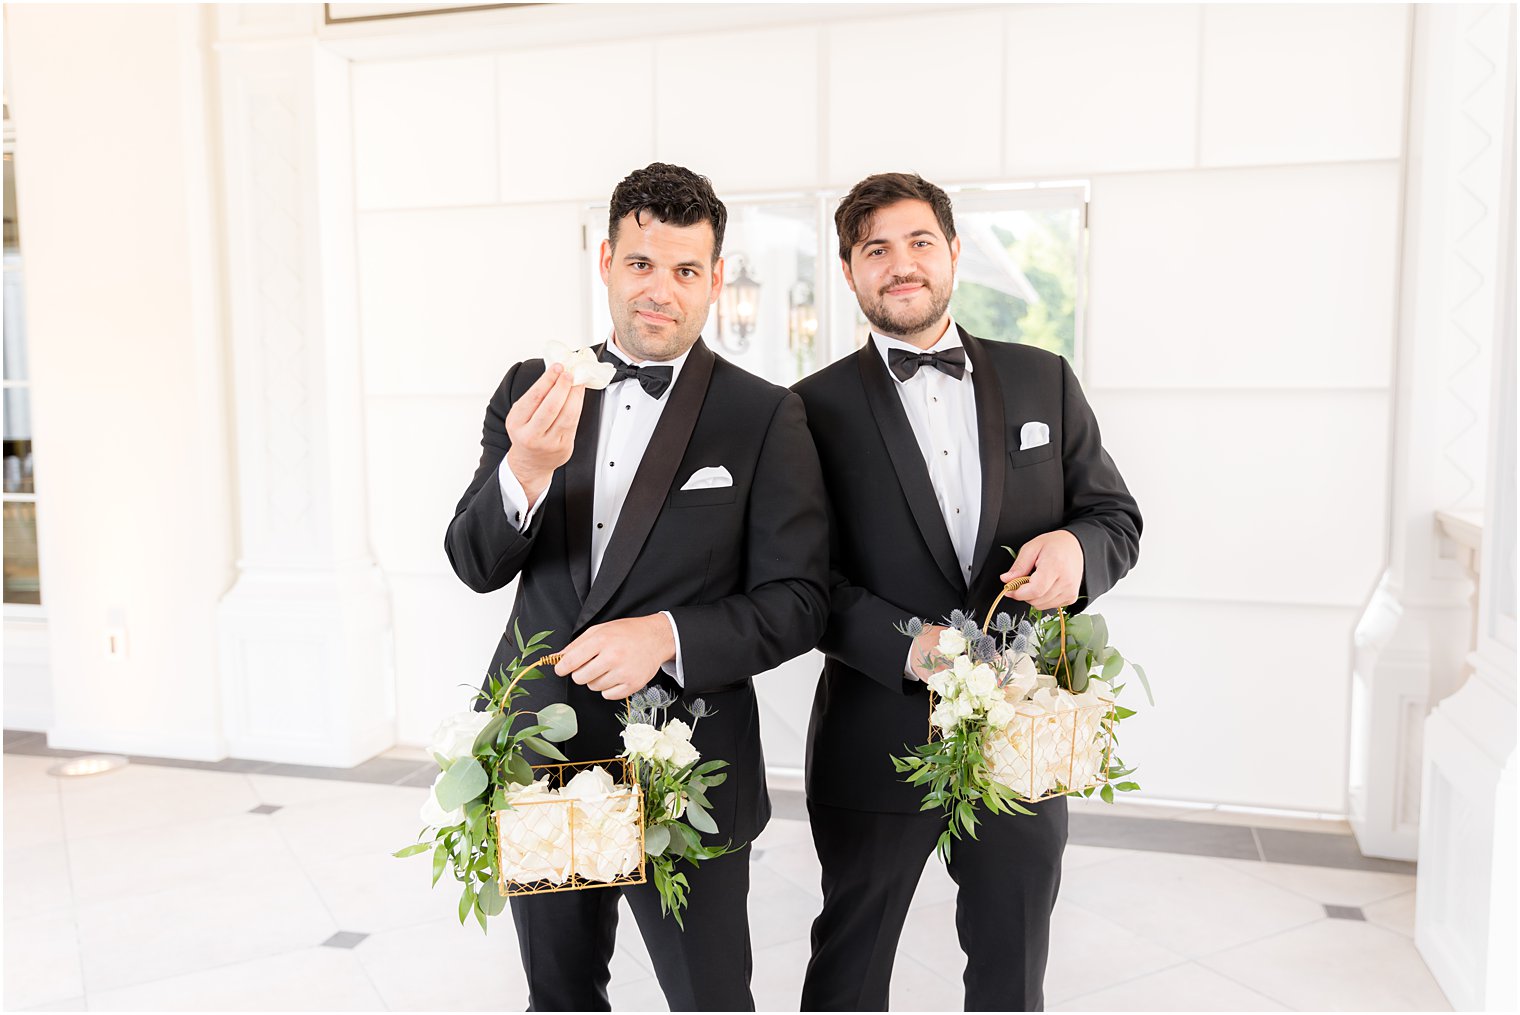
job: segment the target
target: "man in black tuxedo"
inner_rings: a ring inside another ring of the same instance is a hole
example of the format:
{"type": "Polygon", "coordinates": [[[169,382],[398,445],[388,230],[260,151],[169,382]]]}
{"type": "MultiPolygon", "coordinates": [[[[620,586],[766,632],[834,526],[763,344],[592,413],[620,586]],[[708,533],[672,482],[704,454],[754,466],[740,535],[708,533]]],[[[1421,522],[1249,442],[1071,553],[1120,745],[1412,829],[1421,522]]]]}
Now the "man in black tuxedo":
{"type": "MultiPolygon", "coordinates": [[[[1072,371],[1061,357],[1032,347],[983,341],[956,327],[947,311],[960,249],[949,199],[941,189],[911,174],[882,174],[857,183],[835,213],[842,268],[874,333],[861,349],[798,383],[826,476],[831,519],[831,616],[820,646],[826,657],[808,732],[807,796],[824,895],[802,997],[802,1010],[886,1010],[894,956],[914,889],[947,819],[938,811],[920,812],[923,790],[903,783],[888,759],[927,739],[929,706],[920,661],[944,628],[932,624],[912,645],[892,627],[910,618],[939,619],[960,608],[981,615],[1012,576],[1031,576],[1013,598],[1040,609],[1087,604],[1112,586],[1136,561],[1141,523],[1136,505],[1100,439],[1098,426],[1072,371]],[[1018,548],[1016,560],[1004,571],[1003,546],[1018,548]]],[[[1034,816],[980,814],[979,838],[955,841],[948,870],[958,884],[957,930],[967,957],[965,1010],[1038,1010],[1067,827],[1065,798],[1033,804],[1034,816]]]]}
{"type": "MultiPolygon", "coordinates": [[[[516,601],[488,673],[517,654],[511,633],[550,630],[565,653],[552,678],[530,684],[529,709],[565,701],[577,711],[580,732],[562,746],[573,761],[619,755],[622,700],[654,681],[686,702],[700,695],[714,713],[696,725],[693,742],[704,758],[728,760],[728,780],[709,795],[723,839],[742,845],[756,838],[770,816],[752,677],[814,646],[827,613],[827,517],[819,465],[799,397],[715,357],[699,336],[724,279],[720,252],[727,213],[706,179],[678,166],[654,164],[625,178],[614,191],[600,263],[615,329],[599,355],[618,369],[604,392],[573,385],[563,367],[529,359],[509,369],[486,410],[479,466],[448,527],[445,548],[456,574],[474,590],[485,593],[519,579],[516,601]]],[[[531,1010],[605,1010],[620,893],[628,899],[672,1010],[753,1010],[747,904],[748,846],[695,868],[679,866],[691,881],[684,933],[661,912],[653,883],[511,898],[531,1010]]]]}

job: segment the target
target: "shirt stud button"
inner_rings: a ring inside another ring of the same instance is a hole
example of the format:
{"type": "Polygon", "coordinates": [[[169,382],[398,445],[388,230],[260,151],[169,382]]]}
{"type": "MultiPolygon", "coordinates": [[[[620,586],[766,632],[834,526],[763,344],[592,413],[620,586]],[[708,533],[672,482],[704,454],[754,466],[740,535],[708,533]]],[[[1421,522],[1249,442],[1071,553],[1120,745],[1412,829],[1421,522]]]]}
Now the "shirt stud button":
{"type": "Polygon", "coordinates": [[[598,529],[602,529],[604,528],[604,524],[602,523],[597,523],[596,528],[598,529]]]}

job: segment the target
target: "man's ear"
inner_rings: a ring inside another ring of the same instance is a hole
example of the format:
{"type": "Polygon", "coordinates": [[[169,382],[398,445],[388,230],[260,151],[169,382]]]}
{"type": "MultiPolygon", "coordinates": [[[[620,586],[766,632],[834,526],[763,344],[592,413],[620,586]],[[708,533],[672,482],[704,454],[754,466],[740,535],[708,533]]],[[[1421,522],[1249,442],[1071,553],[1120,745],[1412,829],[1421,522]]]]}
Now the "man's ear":
{"type": "Polygon", "coordinates": [[[855,293],[856,291],[852,273],[848,260],[841,258],[840,263],[845,280],[851,292],[855,293]]]}
{"type": "Polygon", "coordinates": [[[610,240],[603,240],[600,245],[599,264],[599,272],[604,284],[610,284],[610,272],[612,257],[612,248],[610,240]]]}
{"type": "Polygon", "coordinates": [[[958,267],[958,262],[962,247],[961,239],[958,234],[950,243],[950,252],[952,264],[952,274],[958,267]]]}
{"type": "Polygon", "coordinates": [[[725,260],[720,256],[715,263],[712,275],[712,283],[709,301],[709,306],[714,304],[719,300],[725,279],[725,260]]]}

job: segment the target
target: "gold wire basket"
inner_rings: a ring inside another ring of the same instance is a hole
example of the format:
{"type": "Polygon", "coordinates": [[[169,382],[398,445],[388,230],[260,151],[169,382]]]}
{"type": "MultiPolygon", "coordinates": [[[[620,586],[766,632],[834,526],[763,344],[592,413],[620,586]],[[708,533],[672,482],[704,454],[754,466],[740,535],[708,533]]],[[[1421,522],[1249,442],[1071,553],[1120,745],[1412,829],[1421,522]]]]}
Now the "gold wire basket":
{"type": "MultiPolygon", "coordinates": [[[[1019,801],[1031,803],[1100,786],[1108,781],[1107,773],[1113,745],[1113,703],[1078,706],[1055,714],[1016,715],[1003,730],[990,733],[983,748],[988,777],[1012,790],[1019,801]]],[[[1002,599],[1029,581],[1027,575],[1007,581],[987,613],[981,629],[985,635],[1002,599]]],[[[1066,619],[1064,610],[1058,610],[1061,634],[1061,661],[1065,660],[1066,619]]],[[[940,739],[939,728],[930,720],[930,740],[940,739]]],[[[936,703],[936,695],[930,689],[929,704],[931,716],[936,703]]]]}
{"type": "MultiPolygon", "coordinates": [[[[601,766],[615,777],[615,790],[604,797],[585,800],[560,796],[536,798],[530,792],[515,799],[509,808],[494,812],[498,853],[499,889],[503,896],[529,895],[646,883],[643,793],[628,758],[615,758],[539,765],[532,768],[535,782],[548,775],[548,789],[561,790],[577,773],[601,766]]],[[[540,659],[534,666],[557,664],[559,654],[540,659]]]]}

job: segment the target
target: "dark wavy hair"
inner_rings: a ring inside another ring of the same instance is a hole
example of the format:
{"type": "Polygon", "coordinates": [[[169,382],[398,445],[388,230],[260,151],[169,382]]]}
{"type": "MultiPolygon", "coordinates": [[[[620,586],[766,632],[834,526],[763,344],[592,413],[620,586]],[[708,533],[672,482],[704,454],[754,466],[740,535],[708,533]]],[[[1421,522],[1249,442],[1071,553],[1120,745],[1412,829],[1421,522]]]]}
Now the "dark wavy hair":
{"type": "Polygon", "coordinates": [[[641,222],[642,213],[647,212],[657,219],[671,225],[685,227],[705,221],[710,222],[714,235],[713,262],[721,255],[727,216],[726,206],[716,196],[710,180],[683,167],[664,163],[653,163],[628,175],[615,188],[610,202],[608,235],[611,245],[615,248],[620,224],[625,215],[634,214],[636,222],[641,222]]]}
{"type": "Polygon", "coordinates": [[[885,173],[870,176],[857,183],[841,201],[835,213],[835,222],[841,260],[848,264],[851,250],[866,239],[866,233],[876,212],[901,200],[921,200],[931,205],[947,243],[956,237],[951,201],[945,191],[916,174],[900,173],[885,173]]]}

